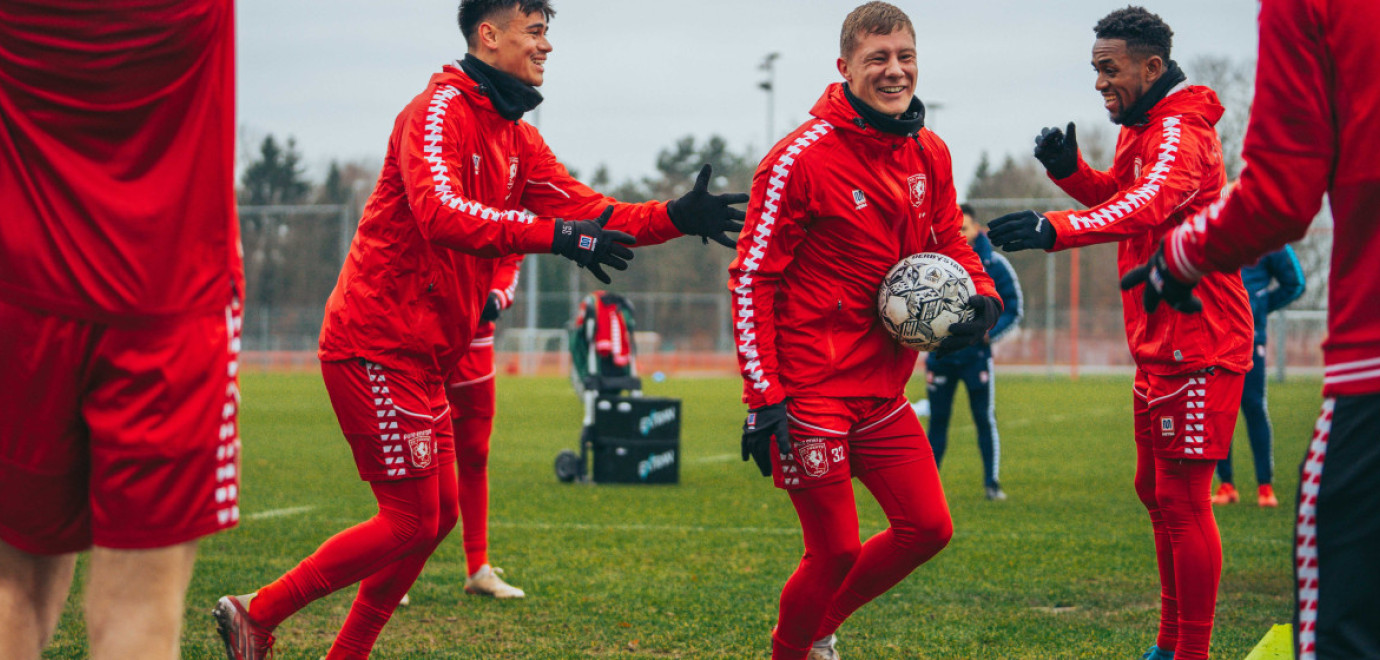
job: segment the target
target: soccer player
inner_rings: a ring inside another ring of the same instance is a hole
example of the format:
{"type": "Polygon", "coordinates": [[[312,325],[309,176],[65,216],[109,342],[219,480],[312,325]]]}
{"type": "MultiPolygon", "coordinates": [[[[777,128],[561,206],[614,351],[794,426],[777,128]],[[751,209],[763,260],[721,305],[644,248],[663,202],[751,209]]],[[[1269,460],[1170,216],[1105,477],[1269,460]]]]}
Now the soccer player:
{"type": "Polygon", "coordinates": [[[479,320],[480,324],[468,349],[447,380],[446,390],[457,454],[458,488],[463,544],[467,565],[464,588],[467,593],[492,596],[501,599],[525,597],[525,592],[501,579],[502,570],[489,565],[487,524],[489,508],[488,460],[495,408],[495,380],[494,345],[495,323],[502,311],[512,306],[522,255],[511,255],[500,260],[479,320]]]}
{"type": "Polygon", "coordinates": [[[775,145],[755,172],[747,223],[730,270],[737,347],[749,411],[742,439],[743,459],[753,458],[762,472],[788,493],[801,521],[805,553],[783,590],[771,650],[774,659],[837,658],[833,633],[852,612],[889,589],[948,544],[953,529],[931,448],[903,392],[918,355],[889,336],[876,312],[876,295],[889,268],[910,254],[939,251],[960,262],[979,292],[968,301],[975,320],[954,325],[942,348],[950,351],[979,342],[1001,313],[997,291],[961,231],[949,152],[944,142],[924,126],[924,107],[914,95],[918,68],[914,27],[904,11],[884,2],[871,2],[854,9],[843,22],[837,68],[846,82],[831,84],[811,110],[812,118],[775,145]],[[857,476],[882,506],[891,526],[860,545],[852,476],[857,476]]]}
{"type": "MultiPolygon", "coordinates": [[[[1250,301],[1254,324],[1254,345],[1252,366],[1245,376],[1241,406],[1253,458],[1257,483],[1257,504],[1262,507],[1278,507],[1278,500],[1272,488],[1273,462],[1272,439],[1273,433],[1266,402],[1266,352],[1268,316],[1300,297],[1305,289],[1305,277],[1294,250],[1287,245],[1261,258],[1258,263],[1243,267],[1240,273],[1250,301]]],[[[1234,485],[1231,450],[1226,458],[1218,462],[1216,471],[1221,484],[1211,500],[1215,504],[1229,504],[1239,501],[1239,495],[1234,485]]]]}
{"type": "Polygon", "coordinates": [[[1149,263],[1126,277],[1123,288],[1150,282],[1142,291],[1150,305],[1162,301],[1188,312],[1196,308],[1192,288],[1200,292],[1216,273],[1230,272],[1305,234],[1327,193],[1332,212],[1334,233],[1328,298],[1328,333],[1323,345],[1325,368],[1322,410],[1303,464],[1295,539],[1296,598],[1295,641],[1299,660],[1380,657],[1380,609],[1373,604],[1380,585],[1380,448],[1375,429],[1380,427],[1380,322],[1375,301],[1380,298],[1380,270],[1374,263],[1380,244],[1380,47],[1371,28],[1380,24],[1380,5],[1362,0],[1276,0],[1262,3],[1259,15],[1259,52],[1254,101],[1243,151],[1247,165],[1231,194],[1175,229],[1149,263]]]}
{"type": "Polygon", "coordinates": [[[1003,501],[1008,497],[999,484],[1000,442],[996,427],[995,404],[995,376],[993,366],[991,343],[998,340],[1017,327],[1022,315],[1022,300],[1020,287],[1015,271],[1004,256],[993,251],[992,246],[974,216],[974,209],[966,203],[959,206],[963,216],[961,231],[980,259],[984,269],[993,280],[1004,309],[989,333],[979,343],[946,355],[931,352],[926,359],[926,381],[930,415],[929,438],[937,466],[941,465],[947,445],[948,429],[955,392],[960,380],[966,388],[977,433],[978,448],[982,457],[985,495],[988,500],[1003,501]]]}
{"type": "Polygon", "coordinates": [[[72,581],[77,551],[91,550],[85,594],[86,629],[92,658],[177,658],[186,590],[193,571],[198,539],[237,524],[239,455],[237,363],[243,274],[233,187],[235,83],[234,8],[231,0],[20,1],[0,8],[0,337],[0,558],[0,656],[36,660],[55,630],[72,581]]]}
{"type": "MultiPolygon", "coordinates": [[[[1213,466],[1227,454],[1237,418],[1243,375],[1250,367],[1251,327],[1249,304],[1238,274],[1216,274],[1203,282],[1205,313],[1193,319],[1144,305],[1138,295],[1122,294],[1128,343],[1137,367],[1133,401],[1137,458],[1135,489],[1151,516],[1161,585],[1161,615],[1158,636],[1146,658],[1207,659],[1221,567],[1221,544],[1210,503],[1213,466]]],[[[1192,85],[1170,57],[1172,30],[1157,16],[1137,6],[1111,12],[1096,24],[1092,56],[1097,88],[1114,123],[1121,125],[1112,170],[1094,171],[1078,154],[1075,129],[1046,128],[1036,140],[1035,154],[1058,186],[1089,209],[1041,214],[1026,210],[997,218],[989,224],[989,239],[1006,251],[1039,248],[1049,251],[1116,241],[1120,269],[1127,270],[1148,258],[1164,234],[1215,199],[1225,183],[1220,143],[1213,127],[1224,111],[1212,89],[1192,85]]]]}
{"type": "Polygon", "coordinates": [[[319,350],[325,384],[362,479],[368,482],[379,504],[379,514],[332,537],[290,572],[255,592],[221,599],[213,612],[231,658],[261,659],[273,645],[272,630],[295,612],[324,595],[359,582],[358,594],[328,658],[366,657],[381,630],[439,542],[459,517],[454,441],[444,382],[472,341],[500,256],[548,251],[572,259],[608,283],[603,266],[625,269],[631,243],[656,244],[687,233],[733,244],[723,233],[739,229],[743,212],[729,205],[746,201],[746,195],[709,195],[707,165],[691,191],[675,201],[625,204],[598,194],[570,176],[523,114],[540,104],[545,61],[552,49],[546,31],[553,12],[546,0],[461,0],[457,21],[470,49],[464,60],[433,75],[426,89],[400,113],[391,136],[383,170],[368,203],[335,288],[327,302],[319,350]]]}

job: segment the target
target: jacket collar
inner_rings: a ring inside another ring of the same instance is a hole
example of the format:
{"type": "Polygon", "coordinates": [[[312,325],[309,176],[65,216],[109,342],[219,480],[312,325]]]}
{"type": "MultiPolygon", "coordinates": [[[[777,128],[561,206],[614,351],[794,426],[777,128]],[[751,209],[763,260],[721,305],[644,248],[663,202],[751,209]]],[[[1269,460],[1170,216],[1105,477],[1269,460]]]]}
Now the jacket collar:
{"type": "Polygon", "coordinates": [[[536,88],[522,82],[514,77],[491,66],[469,53],[458,63],[464,73],[475,83],[473,90],[488,98],[492,107],[500,116],[510,121],[517,121],[527,112],[535,108],[542,102],[543,98],[536,88]]]}
{"type": "Polygon", "coordinates": [[[1211,126],[1215,126],[1224,114],[1225,110],[1215,92],[1206,86],[1190,85],[1180,83],[1149,111],[1142,123],[1131,128],[1141,129],[1156,124],[1165,117],[1173,115],[1199,115],[1211,126]]]}
{"type": "Polygon", "coordinates": [[[898,142],[915,136],[924,130],[924,105],[917,99],[913,99],[910,110],[904,119],[894,119],[876,112],[858,100],[857,105],[871,112],[876,116],[865,116],[848,97],[852,94],[846,90],[846,83],[832,83],[811,109],[811,115],[828,122],[838,129],[887,142],[898,142]],[[882,118],[877,122],[887,128],[882,128],[872,122],[878,117],[882,118]]]}
{"type": "Polygon", "coordinates": [[[1177,91],[1180,85],[1186,81],[1186,75],[1173,59],[1168,61],[1166,70],[1144,95],[1135,102],[1126,112],[1118,123],[1129,126],[1141,126],[1148,122],[1150,111],[1165,98],[1177,91]]]}

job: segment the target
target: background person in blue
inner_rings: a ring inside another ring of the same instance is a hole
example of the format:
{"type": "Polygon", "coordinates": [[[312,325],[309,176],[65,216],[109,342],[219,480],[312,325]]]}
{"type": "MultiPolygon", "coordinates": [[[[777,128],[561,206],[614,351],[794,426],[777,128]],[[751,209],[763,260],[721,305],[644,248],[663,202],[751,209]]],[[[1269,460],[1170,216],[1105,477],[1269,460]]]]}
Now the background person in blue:
{"type": "MultiPolygon", "coordinates": [[[[1266,362],[1267,318],[1269,314],[1284,307],[1301,296],[1305,289],[1305,277],[1293,249],[1287,245],[1281,249],[1266,255],[1257,264],[1240,269],[1241,276],[1249,297],[1254,321],[1254,344],[1253,363],[1244,380],[1241,405],[1254,462],[1258,491],[1257,504],[1262,507],[1275,507],[1279,504],[1272,488],[1273,464],[1272,441],[1272,427],[1268,416],[1266,396],[1266,362]]],[[[1212,500],[1215,505],[1239,502],[1239,495],[1234,485],[1231,450],[1226,459],[1219,461],[1216,470],[1221,483],[1212,500]]]]}
{"type": "Polygon", "coordinates": [[[984,341],[941,357],[932,352],[926,357],[927,383],[930,418],[928,434],[937,465],[941,463],[947,446],[947,436],[954,395],[959,381],[965,383],[977,432],[977,440],[983,463],[985,492],[988,500],[1005,500],[1006,496],[998,481],[1000,446],[994,407],[995,392],[991,343],[1017,327],[1022,314],[1022,297],[1015,271],[1004,256],[993,251],[991,243],[976,221],[973,208],[966,203],[959,206],[963,216],[962,231],[992,278],[1003,304],[1003,312],[984,341]]]}

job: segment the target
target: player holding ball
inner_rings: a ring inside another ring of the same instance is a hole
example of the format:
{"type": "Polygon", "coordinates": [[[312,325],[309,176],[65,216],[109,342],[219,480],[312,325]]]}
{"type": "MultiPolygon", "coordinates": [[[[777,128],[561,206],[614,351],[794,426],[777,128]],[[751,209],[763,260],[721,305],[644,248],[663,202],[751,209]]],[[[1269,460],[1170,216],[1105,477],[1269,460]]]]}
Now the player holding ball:
{"type": "MultiPolygon", "coordinates": [[[[1211,274],[1200,286],[1203,304],[1201,316],[1187,317],[1143,301],[1141,295],[1123,293],[1123,307],[1129,346],[1137,366],[1134,389],[1135,436],[1137,448],[1136,492],[1149,512],[1153,528],[1161,583],[1161,619],[1157,640],[1144,657],[1154,660],[1203,660],[1207,659],[1222,561],[1221,544],[1210,502],[1213,468],[1229,451],[1245,374],[1252,362],[1252,316],[1239,274],[1211,274]]],[[[1164,235],[1217,197],[1225,184],[1220,142],[1213,127],[1224,112],[1213,90],[1191,85],[1170,56],[1172,30],[1156,15],[1136,6],[1110,13],[1096,25],[1092,57],[1099,90],[1113,121],[1121,127],[1111,172],[1096,171],[1080,158],[1073,123],[1066,130],[1045,129],[1036,140],[1035,154],[1058,186],[1090,209],[1039,214],[1028,210],[1002,216],[989,224],[989,240],[1006,251],[1040,248],[1049,251],[1116,241],[1120,270],[1126,271],[1150,258],[1164,235]]]]}
{"type": "Polygon", "coordinates": [[[729,276],[735,311],[735,334],[749,411],[743,434],[743,453],[788,493],[801,521],[806,553],[781,594],[778,623],[771,637],[774,660],[837,659],[833,633],[852,612],[891,588],[948,544],[953,528],[929,443],[903,392],[919,354],[890,337],[876,311],[877,292],[887,272],[901,259],[920,252],[938,252],[957,260],[969,273],[978,293],[968,299],[976,318],[952,325],[942,350],[954,350],[980,341],[1001,312],[996,290],[962,233],[947,145],[924,126],[924,106],[914,97],[917,74],[915,30],[905,12],[881,1],[856,8],[844,21],[837,68],[847,82],[831,84],[811,111],[812,118],[774,146],[755,173],[747,220],[729,276]],[[875,496],[890,521],[890,527],[860,545],[852,479],[856,475],[875,496]]]}

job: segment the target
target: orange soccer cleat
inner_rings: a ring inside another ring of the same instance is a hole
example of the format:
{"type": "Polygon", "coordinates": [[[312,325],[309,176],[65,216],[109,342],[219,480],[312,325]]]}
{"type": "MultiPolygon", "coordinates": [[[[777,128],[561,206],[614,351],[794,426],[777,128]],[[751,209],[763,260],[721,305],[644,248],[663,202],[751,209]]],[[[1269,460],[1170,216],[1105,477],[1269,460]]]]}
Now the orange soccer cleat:
{"type": "Polygon", "coordinates": [[[1222,483],[1211,499],[1212,504],[1217,505],[1223,505],[1239,502],[1239,494],[1232,483],[1222,483]]]}
{"type": "Polygon", "coordinates": [[[1277,498],[1270,484],[1264,484],[1259,486],[1258,491],[1258,506],[1271,508],[1278,507],[1279,503],[1277,498]]]}

